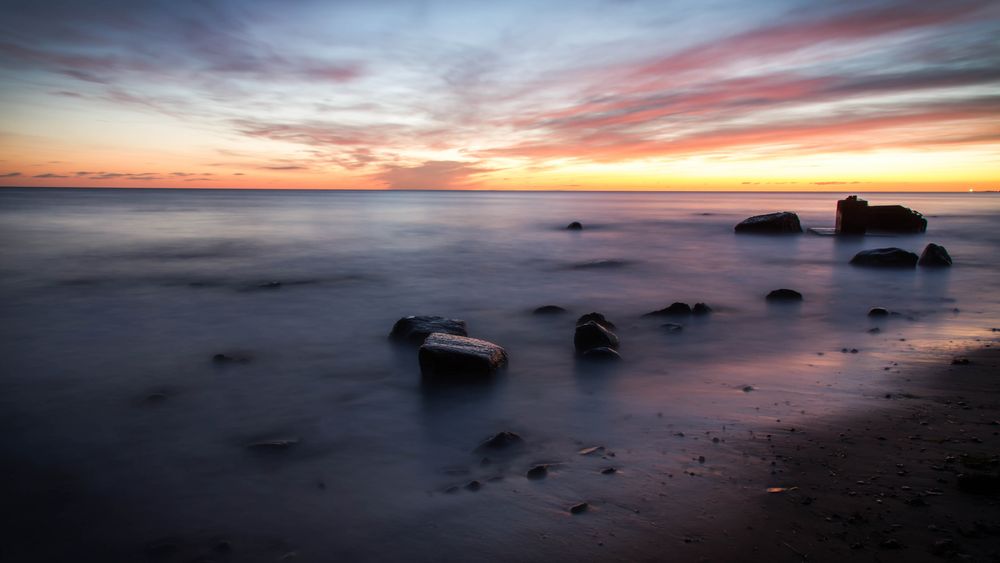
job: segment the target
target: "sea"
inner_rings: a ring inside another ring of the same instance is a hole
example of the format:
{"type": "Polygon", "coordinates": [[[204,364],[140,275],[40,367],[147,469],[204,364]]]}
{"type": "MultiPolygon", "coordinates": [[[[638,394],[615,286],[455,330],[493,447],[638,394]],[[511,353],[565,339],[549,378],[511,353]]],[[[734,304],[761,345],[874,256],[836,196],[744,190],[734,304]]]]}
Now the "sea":
{"type": "Polygon", "coordinates": [[[748,216],[777,211],[796,211],[804,227],[833,227],[838,193],[640,193],[91,189],[0,189],[0,487],[9,519],[3,544],[19,560],[281,560],[558,560],[612,528],[622,541],[645,541],[705,515],[705,503],[724,501],[733,481],[754,489],[770,462],[746,457],[733,442],[760,424],[806,424],[893,392],[910,366],[947,364],[951,357],[995,339],[1000,322],[1000,193],[859,193],[872,204],[903,204],[924,214],[928,232],[894,236],[736,235],[733,226],[748,216]],[[509,354],[509,366],[487,382],[431,386],[421,375],[415,348],[389,342],[387,335],[399,317],[432,314],[466,321],[470,336],[500,344],[509,354]],[[573,350],[574,322],[588,312],[600,312],[615,324],[623,360],[609,365],[580,361],[573,350]],[[944,246],[955,262],[951,268],[869,269],[848,264],[860,250],[892,246],[918,253],[930,242],[944,246]],[[484,455],[476,446],[499,431],[516,432],[524,441],[516,451],[484,455]],[[708,304],[711,314],[679,318],[643,317],[676,302],[708,304]],[[764,295],[781,287],[802,293],[798,304],[769,304],[764,295]],[[539,464],[549,467],[546,479],[526,480],[525,471],[539,464]],[[564,307],[564,315],[534,315],[543,304],[564,307]],[[590,503],[585,516],[567,512],[581,501],[590,503]],[[876,305],[892,312],[887,318],[866,315],[876,305]],[[237,361],[213,362],[218,353],[237,361]]]}

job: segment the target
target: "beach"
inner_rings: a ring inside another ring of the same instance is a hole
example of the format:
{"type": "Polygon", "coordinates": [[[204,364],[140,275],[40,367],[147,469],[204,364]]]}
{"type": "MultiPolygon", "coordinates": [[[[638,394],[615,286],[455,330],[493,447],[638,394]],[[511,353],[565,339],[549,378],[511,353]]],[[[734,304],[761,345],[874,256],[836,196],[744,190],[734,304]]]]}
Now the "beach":
{"type": "Polygon", "coordinates": [[[8,430],[0,452],[6,513],[3,549],[14,560],[310,561],[773,560],[777,561],[997,559],[1000,516],[996,486],[999,421],[995,350],[1000,324],[1000,200],[993,194],[867,194],[876,203],[903,203],[928,217],[927,233],[854,237],[735,235],[733,225],[760,212],[795,211],[805,227],[832,227],[838,194],[587,194],[290,192],[0,189],[0,314],[0,424],[8,430]],[[466,321],[469,335],[504,346],[510,364],[485,384],[438,386],[422,379],[416,348],[387,339],[395,321],[409,315],[437,315],[466,321]],[[848,264],[860,250],[894,245],[918,253],[931,241],[945,246],[956,262],[950,269],[873,270],[848,264]],[[614,322],[623,361],[612,364],[582,362],[572,348],[577,317],[596,310],[614,322]],[[676,302],[709,304],[712,313],[675,319],[643,316],[676,302]],[[483,453],[481,443],[499,432],[515,432],[524,442],[511,450],[483,453]],[[764,296],[781,287],[802,292],[800,303],[769,303],[764,296]],[[564,314],[534,315],[545,304],[563,307],[564,314]],[[890,316],[868,317],[871,307],[886,307],[890,316]],[[538,465],[547,467],[543,479],[527,476],[538,465]]]}

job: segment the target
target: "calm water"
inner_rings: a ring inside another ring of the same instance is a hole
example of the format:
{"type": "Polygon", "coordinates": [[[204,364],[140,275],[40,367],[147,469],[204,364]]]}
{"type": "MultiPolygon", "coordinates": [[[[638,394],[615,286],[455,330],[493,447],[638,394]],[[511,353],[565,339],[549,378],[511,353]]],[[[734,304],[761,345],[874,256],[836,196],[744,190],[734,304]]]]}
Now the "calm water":
{"type": "MultiPolygon", "coordinates": [[[[226,537],[244,560],[270,561],[294,550],[308,561],[331,555],[354,559],[492,559],[519,544],[549,558],[610,522],[645,531],[628,501],[637,503],[670,472],[681,472],[700,444],[673,438],[678,431],[697,436],[784,416],[830,416],[846,403],[892,387],[891,361],[930,361],[946,351],[991,336],[1000,319],[1000,199],[996,194],[871,194],[871,204],[903,203],[928,216],[928,233],[895,237],[735,236],[731,227],[749,215],[780,210],[799,212],[804,226],[832,226],[837,194],[644,194],[50,190],[0,189],[0,421],[5,433],[0,455],[21,524],[12,528],[27,560],[89,550],[114,558],[143,557],[144,544],[164,537],[171,546],[150,556],[196,557],[226,537]],[[467,320],[471,334],[506,346],[512,365],[492,385],[450,389],[422,388],[414,350],[392,347],[385,338],[396,318],[411,314],[436,314],[467,320]],[[625,362],[612,369],[592,369],[573,360],[573,319],[589,311],[601,311],[618,325],[625,362]],[[944,271],[873,271],[846,264],[861,249],[895,245],[918,253],[929,241],[945,245],[956,264],[944,271]],[[470,451],[485,437],[504,428],[523,434],[529,446],[519,456],[486,465],[470,451]],[[708,317],[684,320],[680,335],[661,330],[664,320],[639,317],[676,301],[708,303],[716,311],[708,317]],[[576,449],[606,444],[622,471],[613,482],[592,477],[606,460],[578,457],[576,449]],[[254,455],[243,446],[261,438],[298,438],[298,446],[275,455],[254,455]],[[804,293],[801,306],[769,307],[762,296],[780,286],[804,293]],[[522,479],[536,461],[562,464],[541,484],[522,479]],[[596,507],[586,519],[565,517],[565,507],[584,498],[596,507]],[[535,317],[529,311],[549,303],[571,310],[563,317],[535,317]],[[219,352],[250,357],[246,364],[215,366],[210,357],[219,352]],[[901,314],[876,324],[865,313],[878,304],[901,314]],[[479,492],[444,493],[473,479],[486,483],[479,492]],[[574,219],[584,223],[582,233],[563,230],[574,219]]],[[[672,490],[669,505],[648,501],[660,524],[696,515],[710,485],[672,490]]],[[[708,473],[731,476],[747,463],[722,443],[708,473]]]]}

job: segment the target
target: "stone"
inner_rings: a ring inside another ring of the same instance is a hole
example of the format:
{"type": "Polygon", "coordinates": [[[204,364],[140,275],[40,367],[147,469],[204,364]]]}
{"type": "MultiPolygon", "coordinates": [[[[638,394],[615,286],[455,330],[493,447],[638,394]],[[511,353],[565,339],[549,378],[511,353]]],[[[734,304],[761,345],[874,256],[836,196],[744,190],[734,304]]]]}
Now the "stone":
{"type": "Polygon", "coordinates": [[[424,376],[449,377],[489,376],[507,364],[508,358],[505,350],[499,345],[483,340],[445,333],[433,333],[428,336],[419,350],[418,357],[421,371],[424,376]]]}
{"type": "Polygon", "coordinates": [[[389,336],[390,340],[417,345],[422,344],[431,333],[439,333],[463,336],[467,336],[467,330],[465,321],[437,316],[408,316],[400,319],[395,323],[389,336]]]}
{"type": "Polygon", "coordinates": [[[583,228],[582,224],[581,223],[577,221],[573,221],[565,228],[568,230],[582,230],[583,228]]]}
{"type": "Polygon", "coordinates": [[[533,314],[538,315],[547,315],[562,314],[568,311],[562,307],[554,305],[545,305],[534,309],[533,314]]]}
{"type": "Polygon", "coordinates": [[[577,352],[582,353],[592,349],[604,347],[606,348],[617,349],[619,345],[619,339],[614,333],[595,321],[589,321],[581,325],[577,326],[574,338],[574,344],[577,352]]]}
{"type": "Polygon", "coordinates": [[[582,358],[594,361],[617,361],[622,359],[619,353],[614,349],[607,347],[597,347],[586,350],[582,353],[582,358]]]}
{"type": "Polygon", "coordinates": [[[702,315],[707,314],[712,312],[712,308],[707,305],[708,304],[698,302],[694,305],[692,309],[692,313],[696,315],[702,315]]]}
{"type": "Polygon", "coordinates": [[[798,217],[795,213],[785,211],[749,217],[735,226],[735,232],[740,233],[758,233],[771,234],[794,233],[802,233],[802,228],[798,217]]]}
{"type": "Polygon", "coordinates": [[[537,465],[528,470],[525,476],[529,479],[535,480],[542,479],[546,477],[548,473],[548,466],[544,464],[540,464],[542,465],[537,465]]]}
{"type": "Polygon", "coordinates": [[[918,256],[914,253],[895,247],[887,247],[860,251],[850,260],[850,264],[858,266],[871,267],[896,268],[915,268],[918,261],[918,256]]]}
{"type": "Polygon", "coordinates": [[[501,431],[489,438],[478,446],[475,451],[480,453],[488,451],[504,450],[521,445],[525,442],[517,433],[506,431],[501,431]]]}
{"type": "Polygon", "coordinates": [[[867,316],[872,317],[884,317],[889,316],[890,313],[888,309],[881,307],[872,307],[867,314],[867,316]]]}
{"type": "Polygon", "coordinates": [[[946,249],[942,246],[930,242],[924,249],[918,261],[918,265],[925,267],[950,267],[952,264],[952,260],[946,249]]]}
{"type": "Polygon", "coordinates": [[[802,301],[803,298],[802,294],[794,290],[785,288],[781,288],[772,291],[766,296],[766,300],[771,301],[802,301]]]}
{"type": "Polygon", "coordinates": [[[679,333],[683,331],[683,325],[678,324],[674,323],[665,323],[660,326],[667,332],[672,333],[679,333]]]}
{"type": "Polygon", "coordinates": [[[614,323],[606,319],[603,314],[595,312],[591,312],[580,317],[577,321],[578,326],[586,323],[590,321],[596,322],[598,324],[609,330],[613,330],[615,327],[614,323]]]}
{"type": "Polygon", "coordinates": [[[279,439],[265,440],[254,442],[247,444],[247,448],[256,451],[274,451],[274,452],[287,450],[298,444],[299,442],[298,438],[288,438],[286,439],[279,439]]]}
{"type": "Polygon", "coordinates": [[[859,199],[855,194],[837,202],[836,232],[840,234],[864,234],[868,231],[876,231],[906,233],[926,232],[927,221],[920,213],[900,205],[869,206],[867,201],[859,199]]]}
{"type": "Polygon", "coordinates": [[[692,314],[692,309],[687,303],[675,302],[668,307],[645,314],[644,317],[655,316],[680,316],[692,314]]]}
{"type": "Polygon", "coordinates": [[[588,503],[582,502],[577,504],[570,507],[569,511],[573,514],[580,514],[586,511],[589,507],[588,503]]]}

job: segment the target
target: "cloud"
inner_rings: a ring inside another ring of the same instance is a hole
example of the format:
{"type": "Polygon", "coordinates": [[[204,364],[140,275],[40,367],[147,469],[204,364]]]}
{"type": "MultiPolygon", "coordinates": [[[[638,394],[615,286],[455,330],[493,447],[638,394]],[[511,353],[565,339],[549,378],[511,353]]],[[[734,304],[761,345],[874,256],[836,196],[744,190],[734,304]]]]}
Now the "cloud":
{"type": "Polygon", "coordinates": [[[309,168],[301,165],[265,165],[257,167],[265,170],[282,171],[305,170],[309,168]]]}
{"type": "Polygon", "coordinates": [[[44,174],[39,174],[32,177],[34,178],[66,178],[69,176],[52,173],[42,173],[44,174]]]}
{"type": "Polygon", "coordinates": [[[391,189],[406,190],[440,190],[471,187],[475,185],[474,176],[494,171],[495,170],[472,163],[454,161],[429,161],[413,166],[389,165],[374,177],[391,189]]]}
{"type": "Polygon", "coordinates": [[[0,178],[8,178],[19,177],[23,175],[19,172],[10,172],[8,173],[0,174],[0,178]]]}

